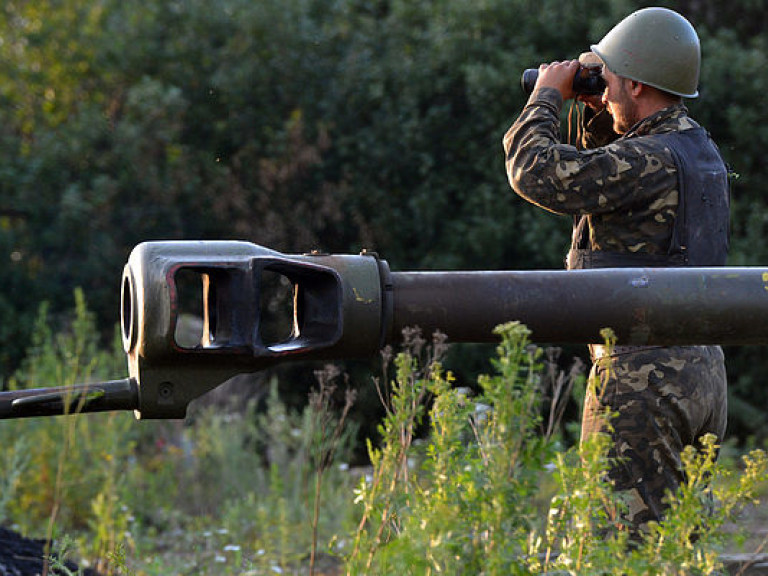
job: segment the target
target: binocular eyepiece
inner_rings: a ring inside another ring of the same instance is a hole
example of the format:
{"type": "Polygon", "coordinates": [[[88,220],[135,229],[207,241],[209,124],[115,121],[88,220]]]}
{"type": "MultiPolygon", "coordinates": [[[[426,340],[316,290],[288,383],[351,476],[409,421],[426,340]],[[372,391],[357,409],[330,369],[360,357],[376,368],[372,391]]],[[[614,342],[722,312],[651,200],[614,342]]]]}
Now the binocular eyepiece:
{"type": "MultiPolygon", "coordinates": [[[[602,66],[587,66],[581,65],[574,77],[573,82],[573,88],[576,93],[582,95],[600,95],[605,89],[605,82],[601,74],[602,70],[602,66]]],[[[538,69],[525,69],[521,78],[521,85],[524,92],[529,96],[534,89],[538,76],[538,69]]]]}

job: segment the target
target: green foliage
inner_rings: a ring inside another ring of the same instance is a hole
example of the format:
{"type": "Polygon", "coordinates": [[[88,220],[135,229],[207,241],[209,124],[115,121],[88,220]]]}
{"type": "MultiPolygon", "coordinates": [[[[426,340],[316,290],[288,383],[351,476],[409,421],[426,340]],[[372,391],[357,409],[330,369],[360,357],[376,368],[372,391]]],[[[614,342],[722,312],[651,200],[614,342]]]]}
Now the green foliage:
{"type": "MultiPolygon", "coordinates": [[[[351,565],[361,573],[370,572],[375,557],[381,546],[402,529],[400,512],[408,509],[412,492],[416,487],[411,478],[409,452],[416,433],[424,415],[424,401],[428,392],[427,379],[418,369],[425,343],[419,332],[407,330],[405,334],[405,352],[399,353],[395,359],[396,377],[392,383],[391,393],[386,393],[380,388],[380,396],[386,403],[387,413],[379,428],[382,448],[374,448],[369,439],[368,444],[370,459],[374,472],[370,480],[364,476],[356,492],[356,501],[363,504],[362,518],[358,528],[351,556],[351,565]]],[[[385,353],[386,362],[390,359],[385,353]]]]}
{"type": "Polygon", "coordinates": [[[137,464],[128,474],[126,490],[120,493],[121,503],[128,504],[136,519],[131,529],[137,544],[131,565],[139,565],[152,574],[162,574],[180,562],[188,562],[201,574],[217,574],[246,565],[265,572],[300,565],[314,552],[335,551],[332,544],[339,534],[351,532],[354,518],[349,499],[353,482],[344,463],[348,461],[354,428],[341,429],[336,422],[344,422],[343,412],[338,417],[325,387],[317,390],[323,401],[309,405],[302,413],[290,411],[277,397],[277,383],[272,381],[265,410],[257,411],[254,401],[242,409],[235,398],[230,408],[208,407],[198,409],[186,425],[159,428],[139,450],[137,464]],[[168,558],[159,549],[158,542],[167,542],[168,558]]]}
{"type": "Polygon", "coordinates": [[[498,374],[480,379],[482,395],[471,399],[465,389],[452,387],[452,375],[444,373],[437,358],[429,358],[422,371],[419,356],[411,351],[401,353],[396,360],[397,377],[392,387],[392,406],[406,409],[399,417],[393,409],[383,426],[383,448],[372,453],[373,481],[361,483],[357,498],[364,506],[364,515],[349,565],[350,572],[383,574],[472,573],[507,574],[526,573],[526,557],[545,504],[538,493],[545,467],[554,454],[552,441],[541,435],[541,392],[538,366],[539,350],[528,346],[528,330],[516,322],[499,328],[502,339],[494,365],[498,374]],[[434,396],[430,416],[430,433],[423,449],[414,445],[406,430],[421,417],[420,401],[427,390],[434,396]]]}
{"type": "MultiPolygon", "coordinates": [[[[6,3],[0,10],[0,242],[2,293],[0,297],[0,376],[7,378],[18,366],[31,333],[38,302],[49,301],[53,315],[66,311],[73,289],[84,285],[104,341],[110,340],[119,305],[118,279],[130,248],[145,239],[238,238],[286,251],[375,249],[397,268],[510,269],[561,267],[570,222],[528,207],[508,190],[500,141],[525,101],[519,86],[520,71],[543,61],[573,57],[595,42],[620,18],[644,4],[635,0],[579,0],[564,10],[557,0],[434,0],[418,3],[403,1],[236,0],[132,3],[118,0],[47,1],[6,3]]],[[[690,102],[693,113],[713,134],[736,173],[731,264],[763,263],[766,214],[764,187],[762,96],[765,92],[764,10],[759,1],[739,0],[723,6],[686,0],[662,2],[681,11],[699,28],[703,45],[702,98],[690,102]]],[[[733,362],[739,398],[760,392],[743,353],[733,362]]]]}
{"type": "MultiPolygon", "coordinates": [[[[474,399],[451,385],[451,378],[433,358],[423,366],[411,352],[400,353],[396,362],[398,372],[392,387],[392,405],[406,410],[400,417],[390,414],[384,425],[385,445],[372,452],[373,479],[361,482],[357,498],[364,510],[356,544],[349,559],[348,573],[405,574],[627,574],[712,574],[723,568],[718,560],[725,538],[723,525],[754,499],[768,478],[768,459],[763,451],[755,451],[743,457],[743,474],[734,482],[729,468],[716,462],[718,448],[713,436],[704,437],[700,451],[688,447],[683,457],[686,481],[675,495],[669,495],[669,514],[632,542],[622,520],[624,504],[607,479],[609,436],[600,433],[565,452],[557,451],[554,441],[540,435],[541,384],[538,377],[539,350],[528,345],[528,330],[515,322],[498,328],[502,338],[494,376],[481,378],[482,395],[474,399]],[[416,403],[426,389],[435,395],[430,413],[430,432],[423,450],[405,433],[422,415],[416,403]],[[548,481],[550,464],[554,464],[554,482],[548,481]]],[[[614,416],[605,412],[606,424],[614,416]]]]}
{"type": "MultiPolygon", "coordinates": [[[[578,574],[714,573],[725,537],[724,524],[757,499],[768,477],[768,457],[759,449],[744,456],[739,474],[715,460],[717,447],[706,437],[699,452],[689,448],[684,457],[687,481],[670,501],[668,520],[652,526],[640,543],[630,547],[621,523],[622,502],[606,479],[607,438],[599,435],[565,452],[540,414],[546,397],[542,375],[543,353],[529,342],[528,329],[513,322],[499,328],[500,342],[493,375],[479,378],[479,395],[458,386],[440,364],[447,346],[440,334],[428,345],[416,331],[406,333],[405,351],[383,358],[395,368],[393,381],[376,383],[387,408],[379,447],[370,446],[372,468],[354,474],[346,465],[355,431],[344,427],[353,397],[336,395],[338,371],[329,367],[317,374],[319,383],[303,413],[292,411],[279,400],[274,381],[264,410],[199,407],[186,423],[134,423],[127,414],[105,414],[7,421],[0,427],[0,441],[9,448],[0,462],[0,510],[5,521],[35,536],[45,532],[58,542],[52,568],[73,552],[104,574],[162,575],[192,570],[197,574],[319,573],[328,563],[351,574],[416,574],[445,573],[527,574],[564,572],[578,574]]],[[[18,385],[36,385],[45,377],[52,385],[113,376],[116,353],[100,351],[81,292],[76,294],[76,310],[58,333],[43,306],[28,361],[13,381],[18,385]]]]}
{"type": "MultiPolygon", "coordinates": [[[[51,537],[58,535],[58,526],[63,525],[74,531],[90,529],[93,535],[80,543],[81,552],[89,558],[99,559],[126,538],[128,509],[116,501],[134,448],[134,430],[130,414],[98,414],[93,419],[64,417],[9,421],[0,428],[0,443],[7,447],[0,471],[5,488],[2,500],[3,518],[26,532],[51,537]]],[[[114,350],[101,351],[93,316],[87,309],[82,291],[75,291],[75,311],[59,332],[55,334],[47,306],[41,306],[32,343],[22,367],[11,381],[13,388],[56,386],[115,378],[124,370],[117,337],[114,350]]]]}
{"type": "MultiPolygon", "coordinates": [[[[508,191],[499,140],[525,101],[518,85],[520,70],[543,61],[575,56],[641,3],[634,0],[577,0],[566,8],[554,0],[487,0],[375,1],[260,0],[185,1],[45,0],[4,3],[0,10],[0,265],[0,378],[5,386],[36,386],[124,376],[119,351],[101,352],[111,341],[119,303],[118,279],[131,246],[148,238],[239,238],[287,251],[376,249],[396,268],[559,268],[570,222],[530,209],[508,191]],[[92,311],[73,331],[58,332],[77,286],[85,286],[92,311]]],[[[289,519],[294,495],[307,489],[281,476],[293,466],[306,466],[308,447],[288,440],[291,430],[307,430],[303,418],[273,399],[270,410],[284,411],[284,423],[261,421],[256,431],[248,417],[204,413],[191,427],[144,423],[137,429],[127,416],[94,415],[76,424],[57,419],[4,424],[0,513],[32,531],[59,501],[57,519],[81,527],[113,521],[116,538],[129,517],[163,532],[182,521],[174,509],[212,514],[223,509],[238,526],[250,509],[275,530],[258,536],[271,547],[292,540],[280,518],[289,519]],[[242,445],[262,448],[267,438],[277,471],[261,470],[259,457],[240,451],[242,445]],[[272,485],[278,496],[265,504],[251,494],[250,485],[272,485]],[[40,449],[28,457],[19,437],[30,437],[40,449]],[[178,498],[166,486],[188,486],[178,498]],[[17,481],[32,470],[36,481],[17,481]]],[[[732,264],[760,264],[766,260],[765,143],[762,102],[765,91],[765,9],[759,0],[735,0],[724,4],[671,0],[661,3],[684,12],[700,31],[703,48],[701,99],[689,102],[693,115],[711,131],[734,172],[732,264]]],[[[766,406],[765,359],[758,349],[728,349],[732,433],[760,444],[767,433],[759,406],[766,406]]],[[[376,488],[395,513],[401,498],[388,485],[412,477],[402,445],[379,453],[391,472],[376,488]]],[[[383,427],[407,434],[424,426],[425,409],[416,401],[383,427]]],[[[439,430],[449,454],[454,450],[451,421],[439,430]]],[[[410,392],[411,400],[432,395],[426,381],[410,392]]],[[[448,455],[440,466],[455,470],[448,455]]]]}
{"type": "MultiPolygon", "coordinates": [[[[17,483],[14,497],[6,505],[8,515],[28,530],[48,520],[54,509],[57,517],[69,525],[83,527],[90,521],[91,499],[108,485],[119,483],[132,448],[130,414],[109,414],[90,419],[57,418],[9,421],[0,430],[0,441],[15,454],[20,447],[23,455],[8,456],[11,462],[20,458],[26,461],[24,481],[17,483]],[[34,480],[27,478],[33,472],[34,480]]],[[[125,368],[118,367],[120,356],[116,349],[106,353],[99,349],[93,316],[86,308],[82,292],[75,293],[76,308],[68,329],[53,335],[47,307],[41,307],[32,344],[23,366],[11,381],[11,387],[18,388],[56,386],[116,378],[125,368]]],[[[3,472],[13,477],[14,464],[3,472]]]]}
{"type": "MultiPolygon", "coordinates": [[[[147,573],[166,574],[172,564],[191,560],[198,574],[222,574],[222,561],[235,571],[249,563],[269,570],[300,565],[311,552],[335,551],[334,540],[354,530],[354,511],[349,497],[354,481],[341,462],[348,462],[355,429],[344,422],[355,396],[350,394],[340,416],[335,415],[335,373],[329,368],[321,374],[321,385],[305,412],[293,413],[278,400],[274,381],[265,412],[257,412],[255,403],[238,408],[198,408],[189,423],[135,422],[129,413],[112,413],[5,421],[0,428],[0,441],[6,448],[0,461],[0,518],[31,536],[72,537],[70,549],[103,574],[128,574],[137,565],[147,573]],[[166,540],[173,555],[169,561],[158,551],[166,540]]],[[[81,291],[75,293],[75,311],[57,328],[44,305],[40,311],[33,341],[24,364],[11,381],[18,388],[60,385],[115,378],[124,371],[122,353],[102,351],[81,291]]]]}
{"type": "Polygon", "coordinates": [[[3,451],[3,461],[0,467],[0,472],[2,475],[2,481],[0,484],[0,525],[4,524],[7,519],[7,509],[16,496],[18,485],[26,469],[28,460],[28,443],[27,439],[23,437],[18,437],[12,445],[5,447],[3,451]]]}

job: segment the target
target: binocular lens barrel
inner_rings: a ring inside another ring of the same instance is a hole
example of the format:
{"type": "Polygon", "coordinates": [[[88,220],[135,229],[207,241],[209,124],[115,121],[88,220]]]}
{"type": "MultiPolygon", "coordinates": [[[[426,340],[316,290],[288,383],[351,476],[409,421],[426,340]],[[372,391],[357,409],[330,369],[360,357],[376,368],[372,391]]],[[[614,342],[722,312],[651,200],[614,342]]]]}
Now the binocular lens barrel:
{"type": "MultiPolygon", "coordinates": [[[[600,67],[589,68],[582,66],[574,76],[573,85],[573,89],[577,94],[588,95],[601,95],[605,88],[605,83],[600,73],[600,67]]],[[[528,95],[532,93],[538,78],[538,69],[525,69],[522,74],[521,79],[521,85],[524,92],[528,95]]]]}
{"type": "Polygon", "coordinates": [[[525,69],[522,74],[521,79],[521,86],[524,92],[529,95],[531,94],[533,90],[538,79],[538,69],[525,69]]]}

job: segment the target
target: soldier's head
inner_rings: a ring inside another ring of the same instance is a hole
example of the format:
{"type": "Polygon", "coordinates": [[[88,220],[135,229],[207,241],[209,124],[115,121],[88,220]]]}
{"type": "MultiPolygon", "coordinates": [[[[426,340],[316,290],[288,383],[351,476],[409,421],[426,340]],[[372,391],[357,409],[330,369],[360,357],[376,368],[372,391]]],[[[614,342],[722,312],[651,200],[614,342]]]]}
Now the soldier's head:
{"type": "Polygon", "coordinates": [[[603,61],[603,74],[607,85],[603,99],[614,118],[614,129],[621,134],[647,114],[649,103],[651,108],[668,105],[685,97],[692,98],[698,96],[698,82],[700,66],[700,44],[695,29],[683,16],[669,9],[655,7],[637,10],[613,27],[598,44],[591,46],[591,50],[603,61]]]}

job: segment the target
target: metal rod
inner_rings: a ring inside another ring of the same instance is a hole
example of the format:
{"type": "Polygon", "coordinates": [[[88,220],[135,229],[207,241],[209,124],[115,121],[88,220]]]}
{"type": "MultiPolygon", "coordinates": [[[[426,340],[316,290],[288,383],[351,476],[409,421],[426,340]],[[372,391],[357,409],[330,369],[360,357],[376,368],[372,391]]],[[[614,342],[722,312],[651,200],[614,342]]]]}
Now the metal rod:
{"type": "Polygon", "coordinates": [[[601,328],[610,327],[616,333],[619,344],[768,344],[768,268],[644,268],[494,272],[396,272],[392,274],[393,318],[390,339],[397,339],[403,328],[417,325],[427,334],[439,329],[453,342],[494,342],[493,328],[506,321],[519,320],[531,329],[533,342],[601,343],[601,328]]]}
{"type": "Polygon", "coordinates": [[[117,410],[133,410],[139,408],[138,386],[133,378],[68,386],[9,391],[0,394],[0,419],[33,417],[117,410]]]}

